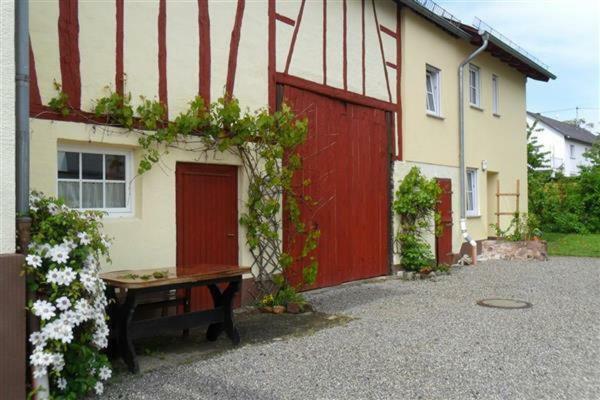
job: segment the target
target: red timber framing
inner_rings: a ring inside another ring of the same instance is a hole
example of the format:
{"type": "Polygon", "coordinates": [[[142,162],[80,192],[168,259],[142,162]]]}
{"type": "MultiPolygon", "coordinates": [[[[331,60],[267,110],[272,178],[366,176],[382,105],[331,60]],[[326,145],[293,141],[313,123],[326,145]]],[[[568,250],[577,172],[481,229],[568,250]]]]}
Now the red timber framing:
{"type": "Polygon", "coordinates": [[[372,0],[373,13],[375,21],[376,26],[378,27],[377,31],[380,48],[386,83],[387,90],[390,103],[392,102],[392,98],[386,62],[385,55],[381,33],[381,25],[379,24],[376,7],[375,0],[372,0]]]}
{"type": "Polygon", "coordinates": [[[124,94],[124,0],[116,0],[116,44],[115,67],[116,65],[115,74],[115,82],[116,92],[122,95],[124,94]]]}
{"type": "Polygon", "coordinates": [[[211,98],[210,93],[211,69],[210,18],[208,8],[208,2],[205,0],[198,0],[199,46],[199,94],[204,100],[206,104],[210,104],[211,98]]]}
{"type": "Polygon", "coordinates": [[[41,109],[42,105],[41,97],[37,79],[37,77],[34,54],[31,43],[31,39],[29,39],[29,52],[30,80],[29,84],[30,104],[30,108],[41,109]]]}
{"type": "Polygon", "coordinates": [[[159,4],[158,25],[158,61],[159,81],[158,92],[160,101],[168,111],[167,77],[167,56],[166,33],[166,0],[160,0],[159,4]]]}
{"type": "Polygon", "coordinates": [[[80,110],[81,94],[81,88],[80,65],[79,40],[78,0],[63,0],[59,2],[59,13],[58,26],[59,42],[60,62],[62,89],[64,93],[68,96],[70,106],[77,110],[80,110]]]}
{"type": "Polygon", "coordinates": [[[226,94],[229,96],[233,96],[234,87],[237,64],[237,60],[240,38],[242,24],[245,6],[245,0],[238,0],[234,26],[231,35],[230,47],[226,85],[226,94]]]}

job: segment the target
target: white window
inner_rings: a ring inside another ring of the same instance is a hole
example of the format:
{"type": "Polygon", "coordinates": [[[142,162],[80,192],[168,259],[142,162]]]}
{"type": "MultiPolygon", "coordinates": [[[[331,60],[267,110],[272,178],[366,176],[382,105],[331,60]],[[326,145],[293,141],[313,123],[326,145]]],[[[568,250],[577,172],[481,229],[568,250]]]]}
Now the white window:
{"type": "Polygon", "coordinates": [[[499,80],[498,76],[494,75],[492,75],[492,111],[494,115],[499,116],[499,80]]]}
{"type": "Polygon", "coordinates": [[[470,103],[475,106],[480,107],[480,70],[477,66],[470,64],[469,69],[469,95],[470,103]]]}
{"type": "Polygon", "coordinates": [[[478,196],[477,173],[477,169],[467,169],[466,176],[467,180],[466,185],[466,214],[469,216],[475,216],[479,215],[478,202],[478,196]]]}
{"type": "Polygon", "coordinates": [[[439,116],[441,115],[440,100],[440,90],[441,86],[440,75],[440,70],[434,67],[427,65],[426,70],[426,108],[428,113],[433,114],[439,116]]]}
{"type": "Polygon", "coordinates": [[[58,197],[63,199],[67,206],[80,209],[90,209],[103,210],[116,215],[130,213],[132,200],[129,185],[131,178],[131,152],[127,151],[92,149],[84,147],[77,148],[64,146],[58,149],[57,188],[58,197]]]}
{"type": "Polygon", "coordinates": [[[570,147],[570,157],[571,159],[575,159],[576,158],[575,153],[575,146],[571,144],[570,147]]]}

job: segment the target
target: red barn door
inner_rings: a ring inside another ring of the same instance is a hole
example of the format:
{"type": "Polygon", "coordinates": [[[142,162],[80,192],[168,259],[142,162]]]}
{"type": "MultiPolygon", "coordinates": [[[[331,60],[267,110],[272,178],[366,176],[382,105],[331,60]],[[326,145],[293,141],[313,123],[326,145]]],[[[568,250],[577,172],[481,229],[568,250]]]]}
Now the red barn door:
{"type": "Polygon", "coordinates": [[[440,214],[441,218],[441,235],[436,238],[436,259],[438,264],[452,264],[453,260],[452,245],[452,228],[453,224],[452,217],[452,184],[450,179],[437,178],[438,184],[442,191],[438,200],[438,205],[437,210],[440,214]]]}
{"type": "MultiPolygon", "coordinates": [[[[177,232],[177,273],[181,274],[202,272],[203,264],[238,265],[238,228],[237,205],[237,167],[233,166],[192,163],[176,163],[176,210],[177,232]]],[[[192,311],[212,306],[212,299],[207,289],[203,287],[192,290],[191,306],[192,311]]]]}
{"type": "MultiPolygon", "coordinates": [[[[298,116],[308,118],[309,127],[307,141],[298,149],[303,159],[302,169],[295,174],[296,186],[303,196],[309,195],[317,205],[300,204],[304,223],[316,226],[322,232],[315,256],[320,264],[315,287],[324,287],[355,280],[387,274],[389,269],[389,182],[388,122],[384,111],[345,102],[297,88],[285,86],[283,90],[284,101],[291,106],[298,116]],[[308,179],[312,183],[304,188],[301,183],[308,179]]],[[[294,265],[290,275],[293,281],[298,282],[301,275],[301,265],[294,265]]],[[[289,226],[285,226],[284,244],[289,251],[289,226]]],[[[299,252],[297,242],[292,254],[299,252]]]]}

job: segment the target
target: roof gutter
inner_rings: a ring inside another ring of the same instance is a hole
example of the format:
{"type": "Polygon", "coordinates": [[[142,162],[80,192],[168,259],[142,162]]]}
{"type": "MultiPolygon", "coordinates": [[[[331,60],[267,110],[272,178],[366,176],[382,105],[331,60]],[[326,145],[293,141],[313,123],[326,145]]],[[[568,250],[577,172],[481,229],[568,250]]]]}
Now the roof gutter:
{"type": "Polygon", "coordinates": [[[465,151],[465,132],[464,109],[464,67],[480,54],[487,48],[489,41],[489,35],[486,31],[482,36],[483,41],[482,45],[461,62],[458,69],[459,81],[459,175],[459,179],[460,189],[459,193],[460,203],[460,226],[462,235],[465,241],[471,244],[475,248],[476,243],[468,232],[466,224],[466,182],[465,151]]]}

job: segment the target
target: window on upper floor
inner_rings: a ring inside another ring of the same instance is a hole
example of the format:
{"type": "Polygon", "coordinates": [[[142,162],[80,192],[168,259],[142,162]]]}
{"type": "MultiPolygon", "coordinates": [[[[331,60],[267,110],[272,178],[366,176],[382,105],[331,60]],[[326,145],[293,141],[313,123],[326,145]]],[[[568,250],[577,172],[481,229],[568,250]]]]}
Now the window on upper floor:
{"type": "Polygon", "coordinates": [[[471,104],[477,107],[481,107],[480,94],[480,68],[470,63],[469,70],[469,99],[471,104]]]}
{"type": "Polygon", "coordinates": [[[575,146],[571,144],[569,147],[570,151],[570,157],[571,159],[575,159],[576,158],[575,151],[575,146]]]}
{"type": "Polygon", "coordinates": [[[428,113],[433,115],[440,116],[441,114],[440,100],[441,78],[441,71],[434,67],[427,65],[426,68],[426,108],[428,113]]]}
{"type": "Polygon", "coordinates": [[[467,216],[479,216],[478,201],[478,196],[477,173],[477,169],[467,169],[466,174],[467,181],[466,188],[466,212],[467,216]]]}
{"type": "Polygon", "coordinates": [[[120,215],[131,213],[132,194],[129,189],[132,173],[131,169],[132,155],[130,151],[121,151],[110,149],[103,150],[99,149],[89,149],[84,146],[78,147],[65,146],[58,149],[57,160],[57,189],[58,197],[63,199],[67,206],[79,209],[92,209],[105,211],[112,215],[120,215]]]}
{"type": "Polygon", "coordinates": [[[492,75],[492,109],[493,115],[498,116],[500,115],[499,110],[499,79],[497,75],[492,75]]]}

